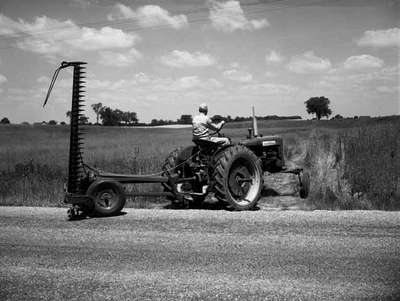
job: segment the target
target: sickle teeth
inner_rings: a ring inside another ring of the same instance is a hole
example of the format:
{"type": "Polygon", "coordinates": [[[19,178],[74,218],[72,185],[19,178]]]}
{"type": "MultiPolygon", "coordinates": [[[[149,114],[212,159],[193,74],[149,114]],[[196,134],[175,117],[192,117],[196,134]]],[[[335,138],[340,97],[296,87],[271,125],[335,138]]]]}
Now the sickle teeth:
{"type": "Polygon", "coordinates": [[[84,132],[80,128],[81,123],[80,118],[84,116],[81,112],[84,112],[84,103],[85,81],[83,81],[85,72],[84,73],[82,65],[86,63],[81,62],[74,64],[73,87],[72,98],[71,121],[70,148],[69,165],[68,192],[73,193],[82,193],[80,185],[80,182],[83,175],[83,164],[82,160],[84,139],[82,136],[84,132]]]}

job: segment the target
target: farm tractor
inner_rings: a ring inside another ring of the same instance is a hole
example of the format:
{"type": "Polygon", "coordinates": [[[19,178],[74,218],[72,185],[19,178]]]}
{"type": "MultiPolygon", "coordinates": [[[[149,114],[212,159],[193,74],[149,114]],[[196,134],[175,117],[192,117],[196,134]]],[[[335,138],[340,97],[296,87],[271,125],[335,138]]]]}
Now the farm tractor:
{"type": "MultiPolygon", "coordinates": [[[[106,173],[88,165],[83,162],[83,148],[82,125],[80,121],[84,106],[85,62],[62,62],[60,67],[55,70],[43,107],[47,102],[60,70],[69,67],[73,67],[73,85],[71,114],[68,176],[66,185],[64,202],[72,205],[68,211],[68,218],[73,219],[89,216],[110,216],[118,214],[123,208],[127,197],[144,196],[165,196],[176,207],[189,207],[192,203],[201,204],[208,196],[213,195],[221,207],[231,210],[250,210],[255,208],[262,192],[263,184],[263,174],[266,170],[271,173],[289,173],[297,175],[298,179],[300,197],[306,198],[309,190],[309,175],[300,168],[290,170],[285,167],[282,138],[278,136],[263,136],[258,133],[257,124],[253,109],[253,126],[249,131],[247,138],[239,143],[222,146],[223,145],[203,140],[194,140],[192,145],[175,150],[169,154],[159,174],[155,175],[141,175],[106,173]],[[164,187],[162,192],[139,192],[127,193],[124,184],[159,183],[164,187]]],[[[219,129],[214,135],[222,135],[219,129]]]]}

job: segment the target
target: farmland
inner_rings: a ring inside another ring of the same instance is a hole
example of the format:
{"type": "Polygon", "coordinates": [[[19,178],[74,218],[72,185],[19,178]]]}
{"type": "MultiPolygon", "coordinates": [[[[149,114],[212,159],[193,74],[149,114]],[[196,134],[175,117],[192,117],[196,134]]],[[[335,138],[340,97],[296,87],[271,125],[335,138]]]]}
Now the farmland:
{"type": "MultiPolygon", "coordinates": [[[[278,134],[283,136],[285,148],[284,152],[289,164],[303,166],[310,171],[312,179],[312,189],[308,201],[313,208],[328,209],[383,209],[388,210],[400,208],[399,157],[398,150],[400,146],[400,117],[394,117],[355,120],[351,119],[324,121],[259,121],[259,131],[265,135],[278,134]]],[[[63,186],[67,173],[69,126],[33,126],[9,125],[0,127],[0,205],[60,206],[63,195],[63,186]]],[[[166,156],[174,149],[191,143],[191,129],[94,127],[86,127],[84,161],[103,170],[122,173],[145,174],[158,173],[166,156]]],[[[250,123],[229,123],[224,130],[225,134],[237,142],[245,137],[250,123]]],[[[150,204],[162,200],[151,198],[141,198],[135,206],[146,207],[150,204]]],[[[160,189],[159,184],[151,187],[138,186],[134,189],[160,189]]],[[[132,206],[134,202],[128,202],[128,206],[132,206]]]]}

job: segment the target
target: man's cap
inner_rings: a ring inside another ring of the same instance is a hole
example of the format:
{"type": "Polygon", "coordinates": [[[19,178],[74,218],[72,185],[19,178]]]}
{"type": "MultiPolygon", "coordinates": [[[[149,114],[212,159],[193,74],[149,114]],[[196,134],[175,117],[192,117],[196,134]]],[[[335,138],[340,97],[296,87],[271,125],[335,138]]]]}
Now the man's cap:
{"type": "Polygon", "coordinates": [[[208,111],[208,107],[206,103],[203,103],[199,105],[199,111],[201,112],[208,111]]]}

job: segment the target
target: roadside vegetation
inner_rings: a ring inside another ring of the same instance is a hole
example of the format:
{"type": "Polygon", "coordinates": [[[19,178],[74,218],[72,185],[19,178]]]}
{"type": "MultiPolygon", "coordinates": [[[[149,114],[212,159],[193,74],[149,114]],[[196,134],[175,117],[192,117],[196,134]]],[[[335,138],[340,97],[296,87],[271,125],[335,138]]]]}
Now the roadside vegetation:
{"type": "MultiPolygon", "coordinates": [[[[399,155],[400,143],[400,116],[361,120],[347,119],[337,120],[305,121],[263,120],[259,122],[259,131],[265,135],[280,134],[284,139],[286,159],[295,165],[304,166],[311,173],[311,191],[308,201],[314,209],[374,209],[393,210],[400,209],[399,155]]],[[[57,206],[62,204],[63,186],[67,173],[69,127],[60,125],[51,127],[39,126],[0,125],[0,205],[11,205],[57,206]]],[[[163,161],[171,150],[191,143],[191,129],[131,128],[105,127],[88,127],[85,141],[84,160],[89,164],[110,172],[141,174],[154,174],[159,172],[163,161]]],[[[246,128],[251,126],[250,122],[229,123],[223,131],[235,141],[243,140],[247,134],[246,128]]],[[[138,198],[133,205],[139,207],[151,207],[151,204],[164,201],[160,198],[138,198]]],[[[157,184],[142,184],[133,189],[155,191],[161,189],[157,184]]],[[[128,206],[132,206],[133,202],[128,202],[128,206]]]]}

